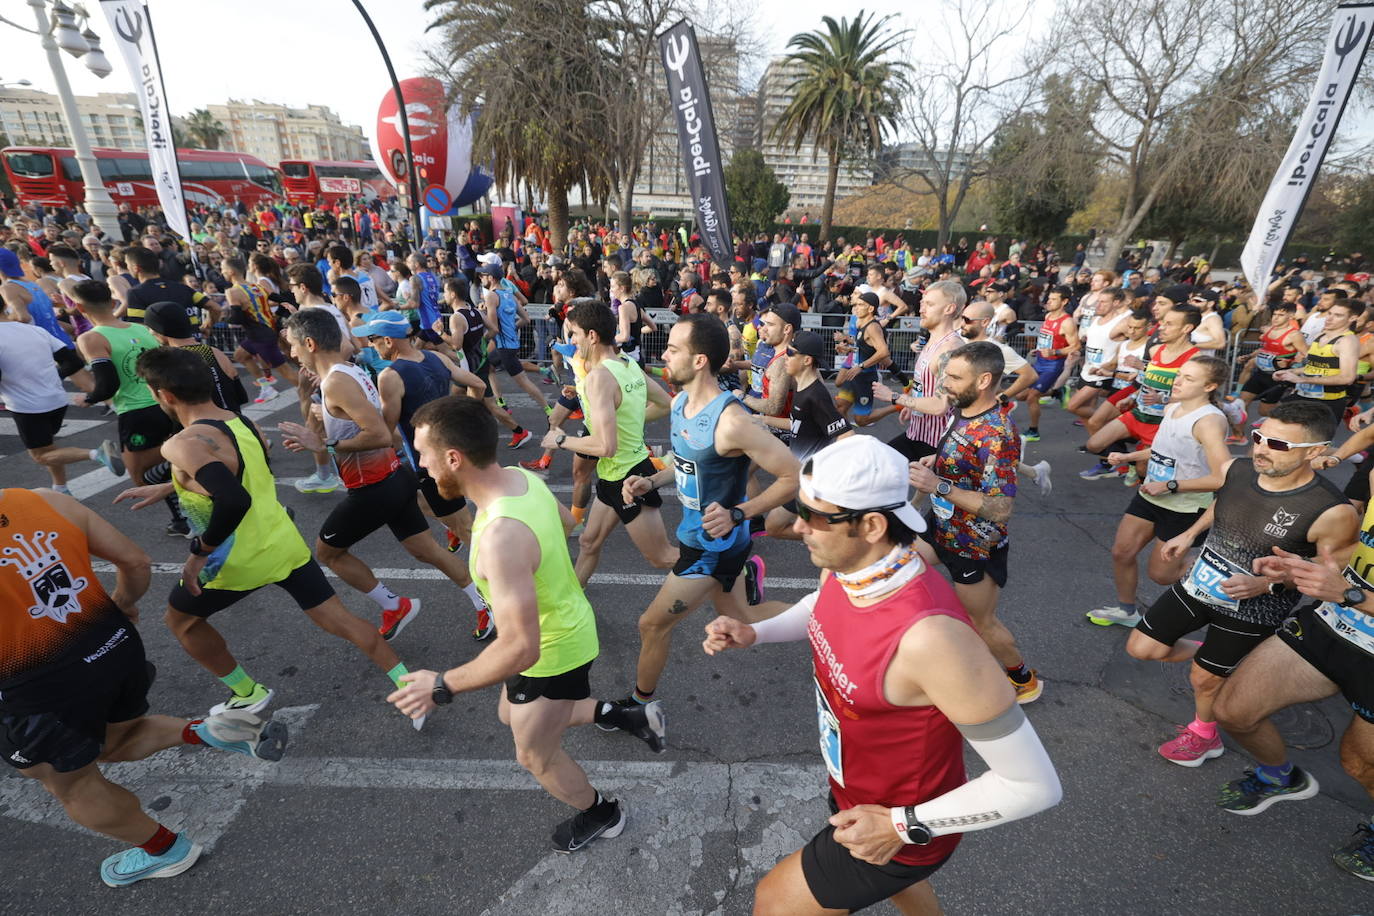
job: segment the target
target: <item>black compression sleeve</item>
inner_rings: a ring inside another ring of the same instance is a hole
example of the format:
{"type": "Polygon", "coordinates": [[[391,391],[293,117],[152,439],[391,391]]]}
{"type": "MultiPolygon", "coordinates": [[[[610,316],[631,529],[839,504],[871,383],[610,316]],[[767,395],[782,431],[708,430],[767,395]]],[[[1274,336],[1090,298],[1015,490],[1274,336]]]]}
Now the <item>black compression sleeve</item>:
{"type": "Polygon", "coordinates": [[[195,479],[212,498],[212,512],[205,529],[201,536],[203,544],[208,547],[218,546],[230,536],[248,512],[252,502],[251,497],[232,471],[221,462],[212,462],[201,467],[195,474],[195,479]]]}
{"type": "Polygon", "coordinates": [[[112,360],[105,357],[92,362],[90,367],[95,380],[95,386],[85,399],[88,406],[107,400],[115,394],[119,388],[118,372],[112,360]]]}
{"type": "Polygon", "coordinates": [[[249,399],[247,392],[243,384],[241,375],[233,377],[230,396],[237,399],[237,404],[233,405],[227,405],[227,409],[237,412],[239,408],[248,403],[249,399]]]}
{"type": "Polygon", "coordinates": [[[58,368],[60,377],[65,379],[84,368],[85,364],[79,354],[72,347],[65,347],[54,353],[54,360],[58,368]]]}

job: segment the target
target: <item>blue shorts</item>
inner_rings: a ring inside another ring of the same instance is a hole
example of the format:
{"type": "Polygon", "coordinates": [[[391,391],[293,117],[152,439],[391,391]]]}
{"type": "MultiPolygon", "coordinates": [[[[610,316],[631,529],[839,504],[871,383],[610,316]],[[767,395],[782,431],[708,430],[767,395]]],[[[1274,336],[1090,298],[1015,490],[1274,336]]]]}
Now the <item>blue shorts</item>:
{"type": "Polygon", "coordinates": [[[716,579],[727,593],[731,590],[751,552],[751,542],[746,539],[741,546],[733,550],[724,552],[706,551],[679,543],[679,559],[672,571],[674,575],[683,578],[703,578],[710,577],[716,579]]]}
{"type": "Polygon", "coordinates": [[[868,369],[861,372],[848,382],[838,386],[840,397],[853,403],[852,413],[857,416],[868,416],[873,410],[873,385],[878,379],[878,371],[874,369],[868,369]]]}
{"type": "Polygon", "coordinates": [[[1047,393],[1055,388],[1058,379],[1061,374],[1065,364],[1065,358],[1051,360],[1036,356],[1033,361],[1033,366],[1037,374],[1037,381],[1030,387],[1042,393],[1047,393]]]}

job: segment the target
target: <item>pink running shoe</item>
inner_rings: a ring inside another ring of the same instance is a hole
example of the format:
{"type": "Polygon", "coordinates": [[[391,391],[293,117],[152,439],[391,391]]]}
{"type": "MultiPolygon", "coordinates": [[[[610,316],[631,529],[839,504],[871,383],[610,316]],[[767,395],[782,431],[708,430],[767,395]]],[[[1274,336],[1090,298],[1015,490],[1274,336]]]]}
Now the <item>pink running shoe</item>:
{"type": "Polygon", "coordinates": [[[1161,745],[1157,750],[1164,758],[1181,766],[1193,768],[1201,766],[1206,760],[1219,757],[1225,752],[1219,733],[1212,739],[1202,737],[1185,725],[1177,727],[1178,734],[1176,738],[1161,745]]]}

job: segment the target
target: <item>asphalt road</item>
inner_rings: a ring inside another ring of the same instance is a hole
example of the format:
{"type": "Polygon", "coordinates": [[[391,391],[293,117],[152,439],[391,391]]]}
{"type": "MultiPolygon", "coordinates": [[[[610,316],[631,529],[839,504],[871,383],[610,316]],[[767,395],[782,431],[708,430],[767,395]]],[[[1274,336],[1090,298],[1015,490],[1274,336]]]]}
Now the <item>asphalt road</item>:
{"type": "MultiPolygon", "coordinates": [[[[183,912],[549,914],[746,914],[759,876],[818,830],[826,813],[806,645],[780,645],[708,659],[698,647],[705,610],[681,627],[660,693],[669,712],[670,749],[658,757],[633,738],[586,728],[568,734],[566,746],[601,788],[627,801],[631,820],[625,834],[570,857],[551,854],[548,835],[568,813],[514,763],[510,733],[496,720],[496,688],[459,698],[418,733],[383,700],[390,684],[351,647],[318,631],[281,592],[267,589],[214,619],[248,671],[277,690],[276,714],[293,727],[288,757],[277,765],[201,749],[169,750],[145,762],[109,768],[164,822],[208,845],[208,854],[186,875],[118,890],[104,887],[95,869],[118,845],[74,827],[32,781],[0,776],[0,855],[6,887],[0,914],[183,912]]],[[[1215,791],[1252,763],[1236,746],[1198,770],[1171,765],[1153,750],[1192,714],[1184,668],[1132,661],[1124,654],[1125,630],[1088,625],[1082,612],[1112,598],[1108,555],[1115,525],[1130,493],[1114,481],[1080,481],[1079,433],[1060,410],[1048,408],[1029,460],[1047,457],[1055,466],[1053,496],[1023,492],[1012,520],[1011,584],[1001,611],[1047,688],[1028,712],[1058,767],[1066,795],[1057,809],[1008,827],[969,835],[933,882],[949,914],[1349,914],[1374,911],[1370,887],[1334,868],[1329,857],[1373,806],[1361,788],[1338,768],[1336,744],[1351,714],[1337,700],[1289,711],[1281,723],[1296,760],[1318,776],[1321,796],[1246,819],[1216,809],[1215,791]]],[[[78,495],[112,519],[163,565],[142,605],[142,635],[161,674],[152,691],[153,711],[191,716],[222,699],[224,688],[185,655],[160,622],[160,605],[185,554],[185,542],[164,535],[164,507],[133,513],[109,503],[124,484],[92,466],[73,466],[78,495]]],[[[399,592],[423,599],[423,614],[396,642],[410,667],[451,666],[475,655],[467,598],[404,553],[383,530],[355,549],[399,592]]],[[[660,580],[621,532],[612,537],[588,594],[598,613],[602,652],[591,677],[599,696],[622,697],[631,687],[638,642],[635,621],[660,580]]],[[[337,496],[297,494],[289,481],[310,471],[306,459],[277,450],[279,494],[311,541],[337,496]]],[[[815,575],[799,544],[759,541],[776,596],[801,596],[815,575]]],[[[4,486],[41,486],[46,481],[0,413],[0,479],[4,486]]],[[[72,410],[63,442],[93,448],[115,425],[92,410],[72,410]]],[[[268,426],[295,415],[285,398],[256,412],[268,426]]],[[[353,611],[375,620],[371,601],[339,585],[353,611]]],[[[567,458],[560,456],[549,481],[566,500],[567,458]]],[[[527,400],[515,406],[522,423],[542,427],[527,400]]],[[[679,514],[670,497],[664,516],[674,526],[679,514]]],[[[665,423],[650,430],[651,441],[666,441],[665,423]]],[[[886,438],[897,431],[891,419],[877,430],[886,438]]],[[[532,442],[509,459],[536,454],[532,442]]]]}

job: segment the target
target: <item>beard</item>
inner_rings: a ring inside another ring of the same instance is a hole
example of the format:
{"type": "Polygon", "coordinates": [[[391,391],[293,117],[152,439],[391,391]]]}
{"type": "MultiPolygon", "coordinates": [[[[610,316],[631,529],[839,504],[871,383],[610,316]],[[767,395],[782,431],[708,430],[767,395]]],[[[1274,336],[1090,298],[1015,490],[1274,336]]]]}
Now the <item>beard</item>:
{"type": "Polygon", "coordinates": [[[978,391],[975,389],[960,392],[952,391],[946,391],[946,397],[954,407],[961,410],[970,406],[978,400],[978,391]]]}
{"type": "Polygon", "coordinates": [[[446,500],[453,500],[464,496],[458,477],[450,470],[445,469],[436,473],[430,471],[430,476],[434,479],[438,493],[446,500]]]}

